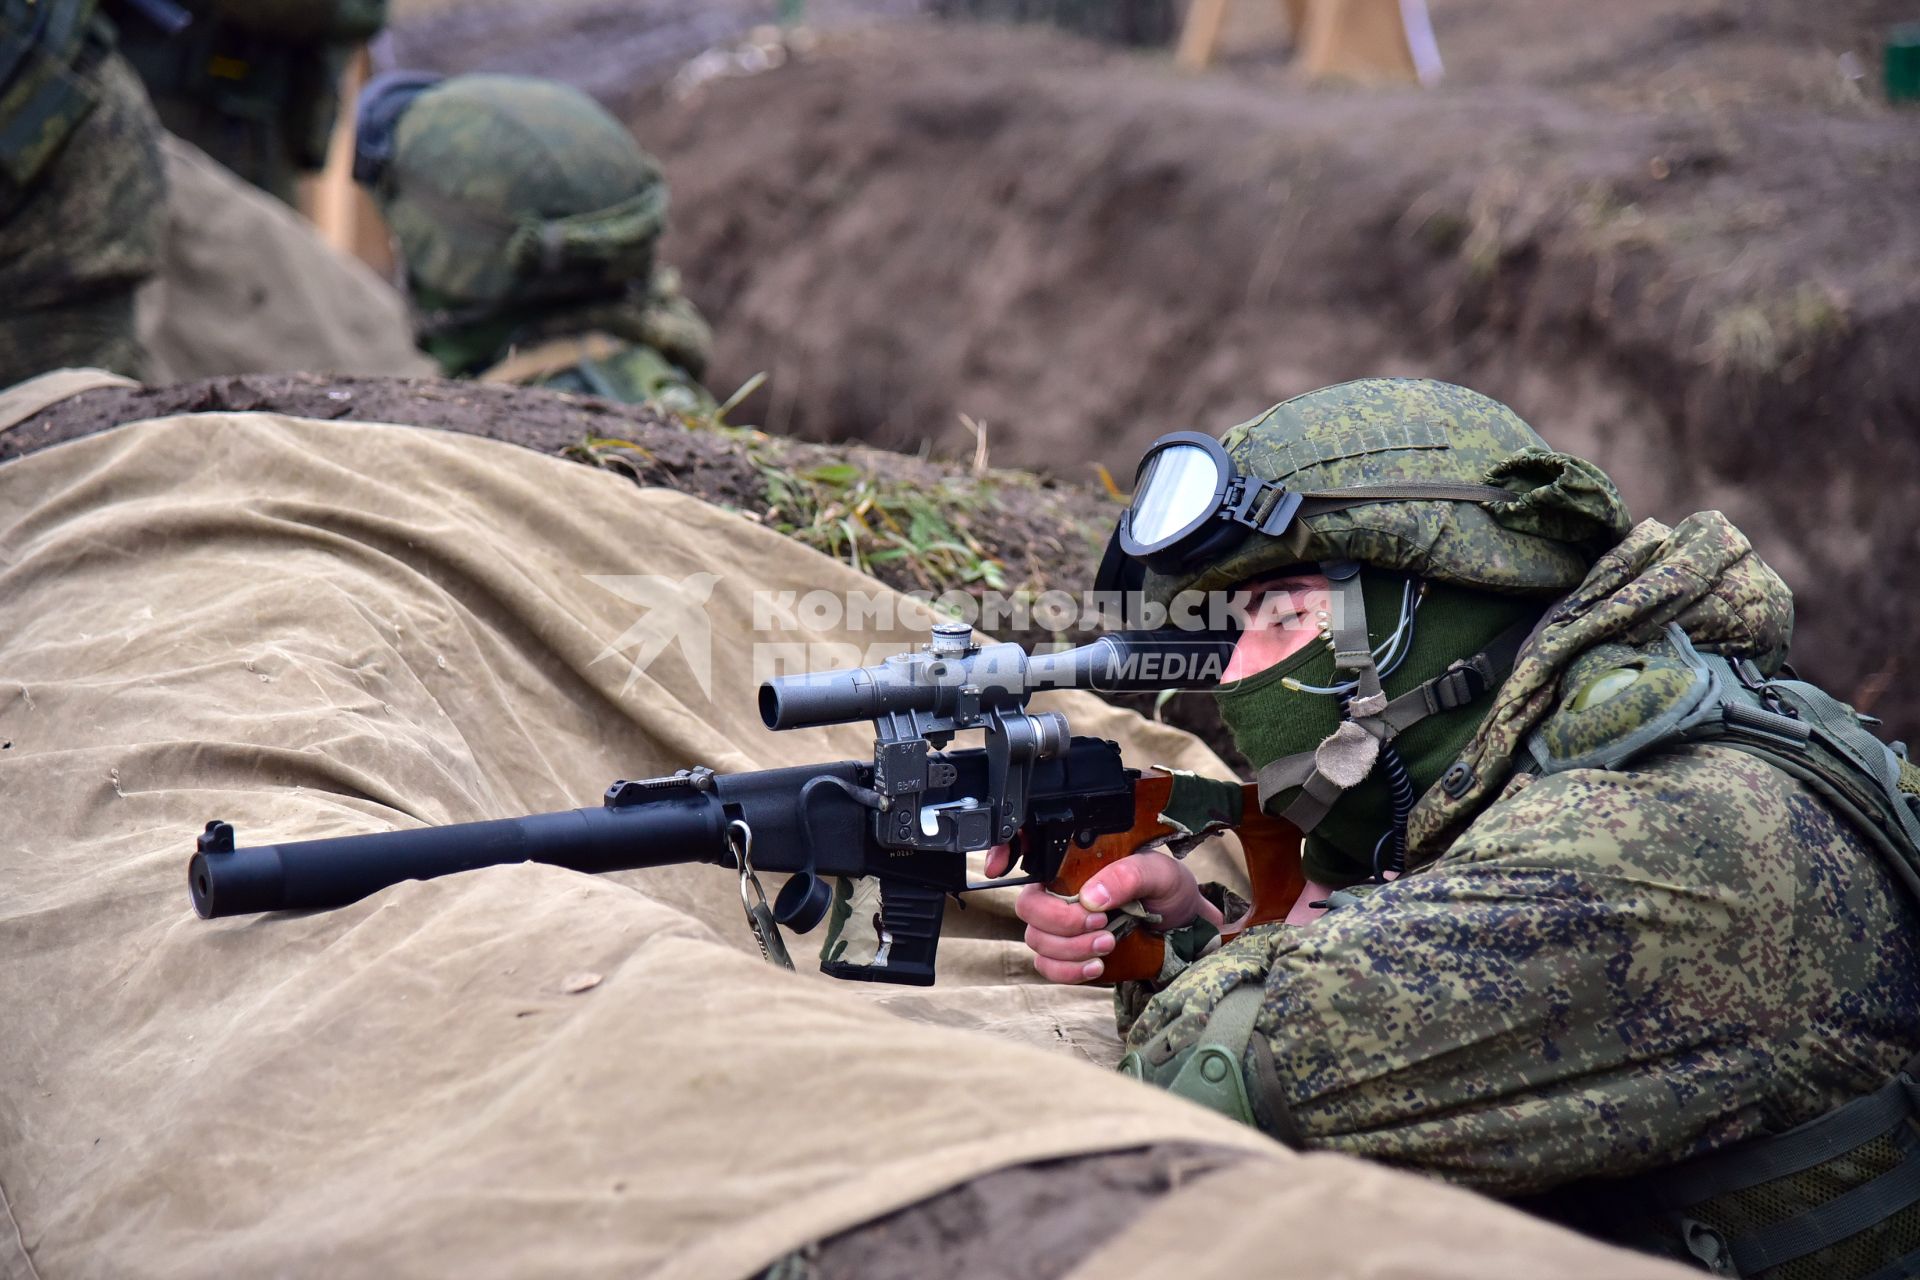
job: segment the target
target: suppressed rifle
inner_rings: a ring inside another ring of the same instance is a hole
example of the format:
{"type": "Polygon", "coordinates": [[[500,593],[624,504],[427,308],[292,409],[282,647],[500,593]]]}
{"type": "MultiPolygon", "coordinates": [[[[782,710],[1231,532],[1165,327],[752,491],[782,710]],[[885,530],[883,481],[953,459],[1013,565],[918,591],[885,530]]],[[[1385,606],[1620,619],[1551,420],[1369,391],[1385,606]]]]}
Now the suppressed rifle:
{"type": "MultiPolygon", "coordinates": [[[[1025,710],[1033,692],[1050,687],[1122,692],[1215,684],[1231,650],[1231,637],[1178,632],[1116,633],[1064,653],[1031,655],[1015,644],[976,645],[966,625],[940,624],[927,645],[870,667],[773,679],[759,688],[759,713],[771,729],[873,721],[874,757],[726,775],[695,767],[664,778],[614,781],[599,807],[481,822],[240,849],[228,822],[208,822],[189,865],[189,893],[200,917],[343,906],[396,883],[528,860],[594,873],[697,861],[737,870],[750,922],[764,947],[779,946],[776,922],[804,934],[821,922],[833,899],[828,877],[874,877],[880,889],[879,952],[864,964],[823,956],[821,969],[834,977],[924,985],[932,983],[945,899],[966,891],[1034,883],[1071,896],[1100,868],[1147,845],[1209,829],[1234,828],[1245,849],[1253,893],[1252,909],[1226,933],[1284,918],[1302,888],[1298,830],[1261,812],[1255,788],[1126,767],[1110,740],[1072,736],[1063,714],[1025,710]],[[1019,874],[969,884],[966,852],[1010,843],[1019,874]],[[1206,822],[1195,821],[1177,794],[1184,787],[1205,794],[1206,822]],[[759,889],[759,871],[789,875],[770,907],[759,889]],[[956,733],[976,729],[985,737],[980,748],[947,750],[956,733]]],[[[1152,978],[1161,971],[1164,940],[1148,928],[1133,928],[1106,958],[1106,979],[1152,978]]]]}

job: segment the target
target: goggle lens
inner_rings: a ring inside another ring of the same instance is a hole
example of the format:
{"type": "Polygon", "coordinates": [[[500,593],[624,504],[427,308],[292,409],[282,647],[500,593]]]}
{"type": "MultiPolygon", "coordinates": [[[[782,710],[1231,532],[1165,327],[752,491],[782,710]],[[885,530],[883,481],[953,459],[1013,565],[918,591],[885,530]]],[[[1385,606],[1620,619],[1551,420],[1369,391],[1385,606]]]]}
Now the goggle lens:
{"type": "Polygon", "coordinates": [[[1146,462],[1137,481],[1131,512],[1131,533],[1135,542],[1148,547],[1164,541],[1206,517],[1216,508],[1225,479],[1218,458],[1199,446],[1184,443],[1170,445],[1155,452],[1146,462]]]}

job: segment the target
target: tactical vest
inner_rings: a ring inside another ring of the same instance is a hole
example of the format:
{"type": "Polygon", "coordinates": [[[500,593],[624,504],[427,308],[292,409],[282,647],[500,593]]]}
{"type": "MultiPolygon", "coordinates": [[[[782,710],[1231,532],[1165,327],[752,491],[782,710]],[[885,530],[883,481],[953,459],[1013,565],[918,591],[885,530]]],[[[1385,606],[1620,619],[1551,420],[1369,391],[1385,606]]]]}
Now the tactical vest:
{"type": "MultiPolygon", "coordinates": [[[[1762,1280],[1886,1280],[1920,1273],[1920,1091],[1918,1058],[1882,1089],[1784,1133],[1753,1139],[1653,1173],[1563,1188],[1530,1207],[1602,1236],[1699,1265],[1718,1274],[1762,1280]]],[[[1795,679],[1767,679],[1751,662],[1698,653],[1678,625],[1669,625],[1665,640],[1592,677],[1528,739],[1533,770],[1544,775],[1580,768],[1619,769],[1652,752],[1685,743],[1705,743],[1749,752],[1808,786],[1876,849],[1884,866],[1920,908],[1920,770],[1908,761],[1904,744],[1887,745],[1869,733],[1867,720],[1817,687],[1795,679]],[[1580,721],[1605,717],[1622,699],[1631,704],[1634,727],[1597,735],[1583,732],[1580,721]]]]}
{"type": "Polygon", "coordinates": [[[0,211],[34,181],[96,104],[97,94],[84,78],[85,62],[107,48],[111,41],[104,23],[98,19],[95,0],[0,0],[0,211]]]}
{"type": "MultiPolygon", "coordinates": [[[[1920,1056],[1884,1088],[1790,1131],[1750,1140],[1646,1175],[1573,1185],[1527,1202],[1524,1207],[1609,1239],[1747,1280],[1892,1280],[1920,1272],[1920,1056]]],[[[1595,654],[1572,695],[1529,737],[1522,771],[1544,776],[1575,769],[1621,769],[1653,753],[1687,744],[1710,744],[1750,753],[1808,786],[1873,847],[1890,873],[1920,910],[1920,770],[1908,761],[1905,744],[1884,744],[1868,730],[1868,720],[1820,689],[1795,678],[1768,678],[1749,661],[1697,652],[1679,625],[1669,625],[1659,644],[1595,654]]],[[[1285,1136],[1285,1111],[1263,1105],[1281,1086],[1253,1024],[1263,990],[1258,985],[1238,987],[1219,1003],[1196,1043],[1176,1053],[1165,1034],[1122,1059],[1122,1070],[1245,1122],[1285,1136]]]]}

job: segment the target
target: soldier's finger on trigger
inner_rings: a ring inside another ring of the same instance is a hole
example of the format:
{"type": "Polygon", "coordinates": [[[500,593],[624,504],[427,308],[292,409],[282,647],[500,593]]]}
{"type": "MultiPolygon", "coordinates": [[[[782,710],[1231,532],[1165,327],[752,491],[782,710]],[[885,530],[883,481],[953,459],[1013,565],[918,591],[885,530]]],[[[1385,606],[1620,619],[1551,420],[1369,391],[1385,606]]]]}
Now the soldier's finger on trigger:
{"type": "Polygon", "coordinates": [[[1005,844],[999,844],[991,847],[988,852],[985,867],[988,878],[996,878],[1004,874],[1011,867],[1011,848],[1005,844]]]}

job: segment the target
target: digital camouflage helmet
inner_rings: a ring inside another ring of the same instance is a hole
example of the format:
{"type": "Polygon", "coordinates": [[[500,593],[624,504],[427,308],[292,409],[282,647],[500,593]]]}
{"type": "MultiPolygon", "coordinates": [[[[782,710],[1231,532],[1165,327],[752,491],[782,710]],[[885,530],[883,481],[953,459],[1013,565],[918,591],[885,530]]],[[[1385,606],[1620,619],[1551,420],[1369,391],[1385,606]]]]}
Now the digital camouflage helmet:
{"type": "Polygon", "coordinates": [[[576,89],[539,78],[467,74],[443,80],[415,73],[395,73],[371,83],[361,98],[354,176],[371,190],[400,248],[415,299],[423,306],[481,315],[513,306],[615,295],[650,276],[667,209],[667,186],[657,164],[613,116],[576,89]]]}
{"type": "Polygon", "coordinates": [[[1221,711],[1260,777],[1262,802],[1312,833],[1346,792],[1369,791],[1322,834],[1376,872],[1398,864],[1408,814],[1418,793],[1434,783],[1474,721],[1450,716],[1500,683],[1540,612],[1538,601],[1578,586],[1597,555],[1626,534],[1630,517],[1613,483],[1595,465],[1553,450],[1505,405],[1461,387],[1429,380],[1369,379],[1322,389],[1286,402],[1215,440],[1189,432],[1167,437],[1148,450],[1102,571],[1105,590],[1137,582],[1149,600],[1165,603],[1183,591],[1226,591],[1285,570],[1322,573],[1332,582],[1332,607],[1319,623],[1326,642],[1221,691],[1221,711]],[[1378,832],[1352,828],[1390,809],[1394,819],[1378,832]]]}
{"type": "MultiPolygon", "coordinates": [[[[1631,524],[1626,506],[1610,479],[1590,462],[1552,450],[1512,409],[1466,388],[1431,380],[1374,378],[1327,387],[1287,401],[1228,431],[1218,444],[1253,505],[1241,521],[1215,501],[1201,519],[1232,538],[1215,537],[1182,562],[1147,560],[1145,591],[1162,602],[1181,590],[1218,590],[1288,566],[1347,561],[1498,593],[1563,593],[1579,583],[1596,554],[1619,540],[1631,524]]],[[[1161,446],[1196,438],[1183,432],[1156,444],[1144,458],[1122,535],[1154,499],[1155,474],[1174,468],[1212,480],[1199,461],[1169,463],[1161,446]]],[[[1178,499],[1159,498],[1162,505],[1183,506],[1178,499]]]]}

